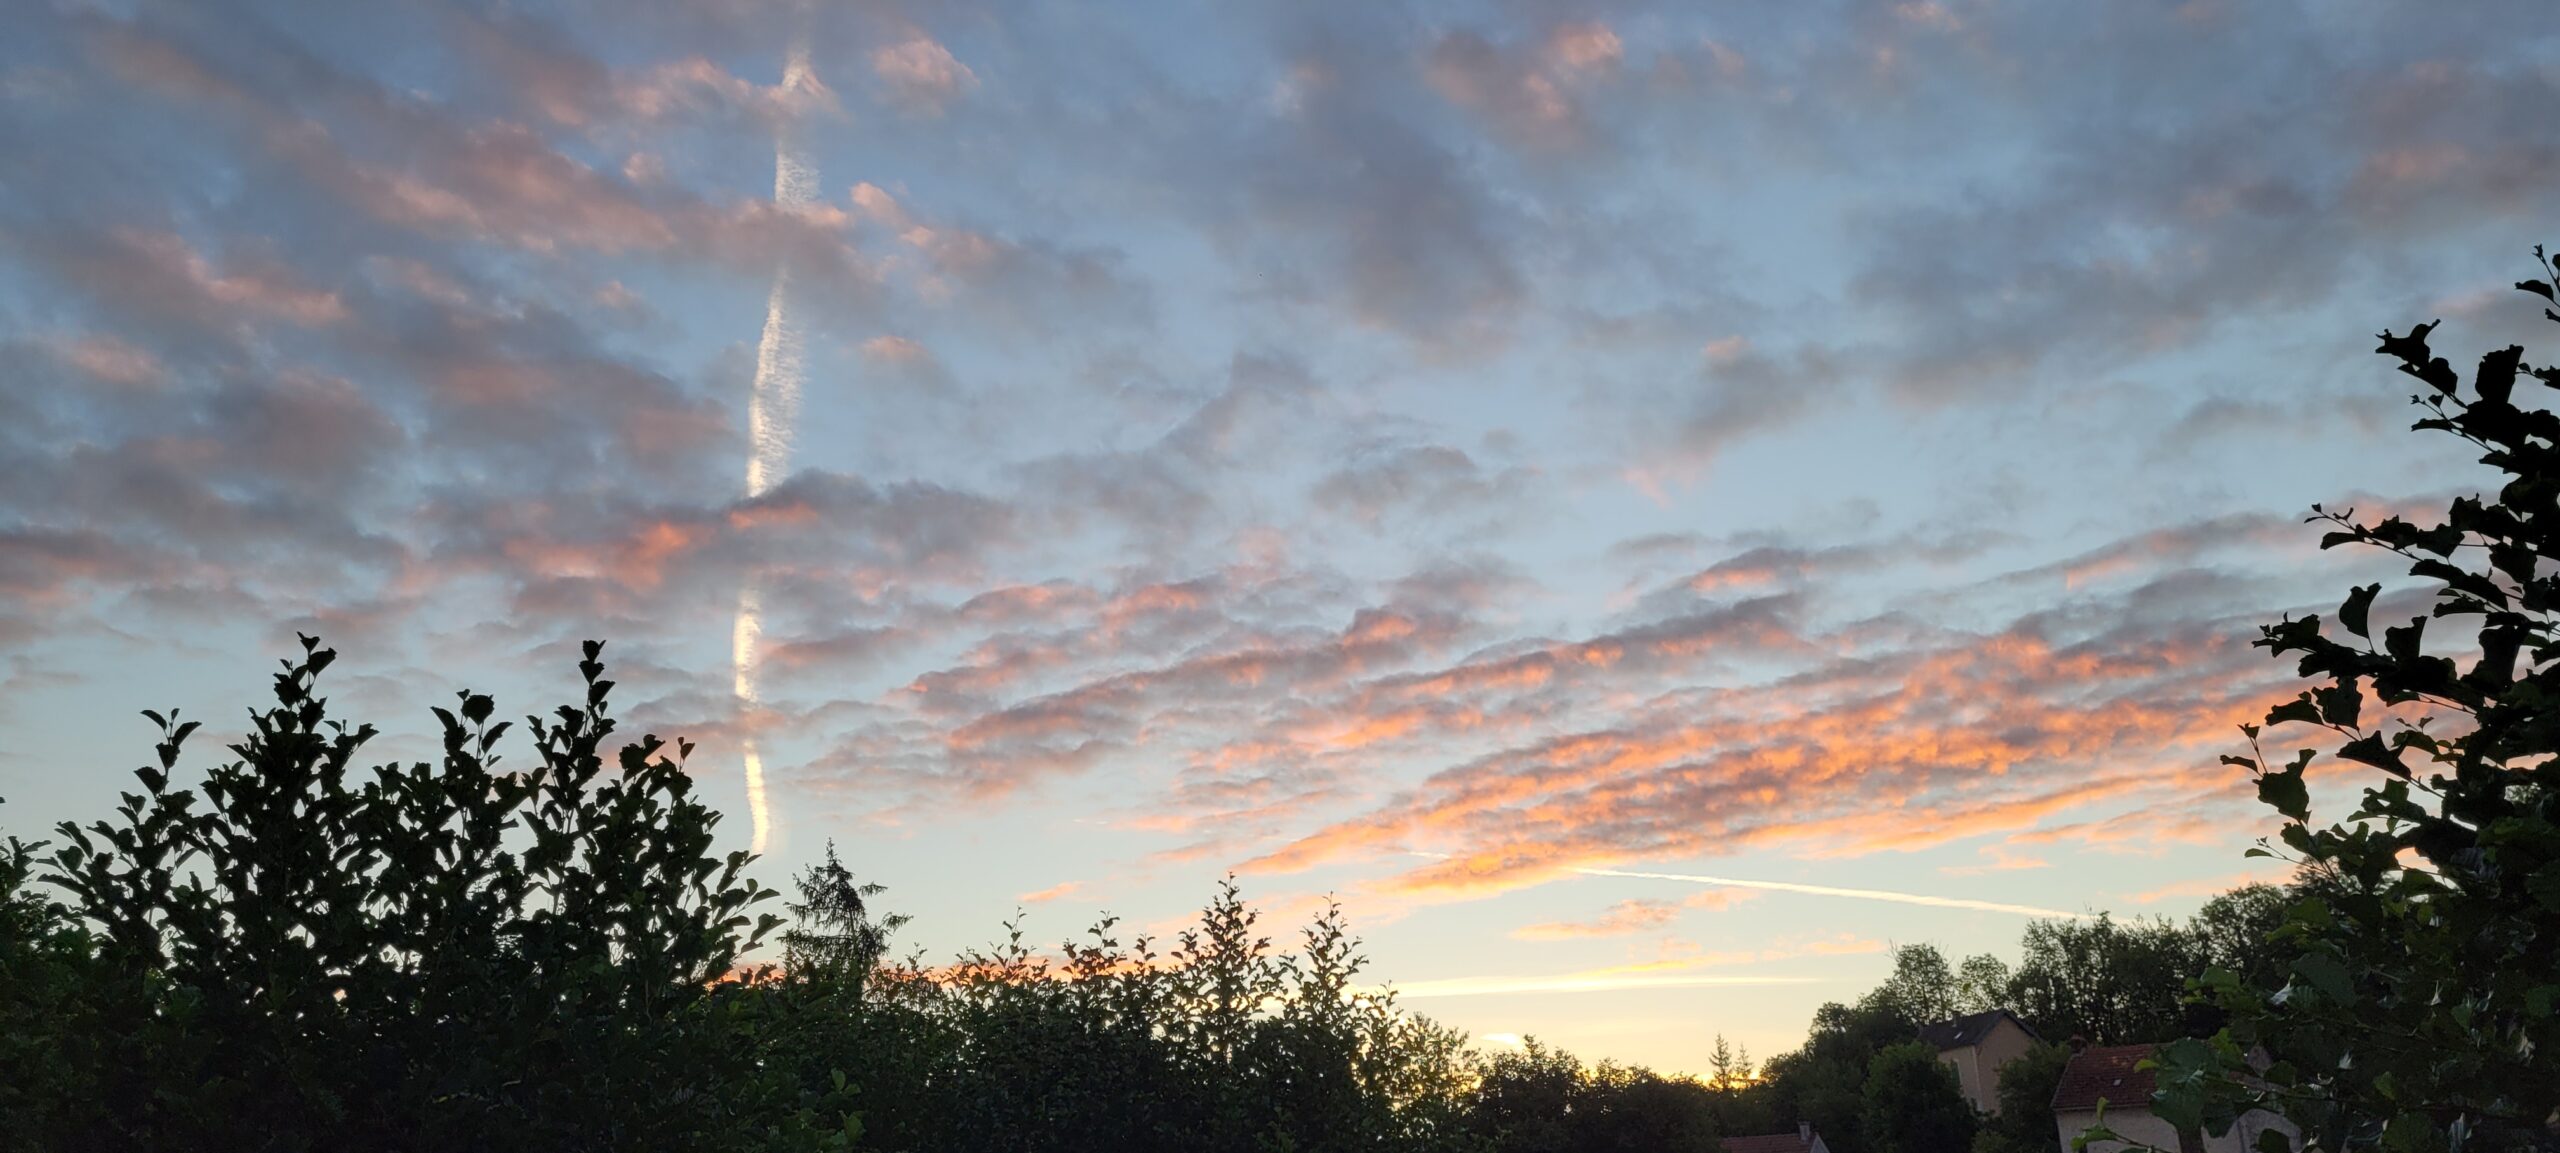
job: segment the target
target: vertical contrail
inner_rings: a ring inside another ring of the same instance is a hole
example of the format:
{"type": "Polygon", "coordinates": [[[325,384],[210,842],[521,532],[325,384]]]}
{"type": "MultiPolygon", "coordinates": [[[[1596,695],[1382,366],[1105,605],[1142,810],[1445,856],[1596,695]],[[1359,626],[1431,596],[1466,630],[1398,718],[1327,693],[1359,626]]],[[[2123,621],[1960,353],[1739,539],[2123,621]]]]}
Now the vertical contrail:
{"type": "MultiPolygon", "coordinates": [[[[746,471],[747,498],[760,497],[787,474],[802,381],[801,338],[791,315],[791,269],[787,253],[778,262],[770,290],[750,399],[750,451],[746,471]]],[[[741,585],[733,631],[733,694],[745,713],[758,702],[758,643],[761,631],[759,574],[751,571],[741,585]]],[[[798,140],[797,126],[787,105],[776,126],[774,201],[777,207],[789,212],[812,202],[817,195],[817,176],[798,140]]],[[[747,803],[752,824],[751,852],[765,853],[772,829],[760,753],[751,730],[743,743],[743,769],[747,803]]],[[[813,84],[806,39],[802,36],[790,45],[782,81],[785,97],[813,84]]]]}

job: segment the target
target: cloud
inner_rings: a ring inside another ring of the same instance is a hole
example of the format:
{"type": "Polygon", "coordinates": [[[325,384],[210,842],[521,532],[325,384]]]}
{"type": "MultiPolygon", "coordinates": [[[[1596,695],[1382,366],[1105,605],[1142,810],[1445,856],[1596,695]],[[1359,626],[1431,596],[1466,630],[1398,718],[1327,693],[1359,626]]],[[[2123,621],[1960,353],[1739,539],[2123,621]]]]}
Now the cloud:
{"type": "Polygon", "coordinates": [[[496,9],[431,1],[364,16],[230,4],[34,7],[0,48],[1,151],[33,173],[0,195],[0,632],[30,749],[59,744],[122,654],[148,649],[187,693],[229,667],[187,647],[262,646],[304,626],[383,654],[361,683],[390,710],[425,700],[429,666],[525,685],[585,636],[611,636],[639,720],[728,749],[752,735],[811,818],[896,825],[928,862],[991,814],[1051,813],[1101,831],[1077,876],[1241,865],[1280,884],[1337,884],[1380,915],[1563,879],[1630,887],[1523,933],[1660,932],[1687,909],[1744,899],[1872,909],[1885,898],[1578,875],[1584,868],[1810,884],[1885,853],[1943,884],[1818,886],[2026,907],[2073,871],[2237,845],[2254,830],[2246,781],[2212,760],[2294,678],[2247,643],[2281,611],[2327,611],[2356,569],[2295,520],[2306,496],[2371,489],[2407,511],[2479,484],[2466,457],[2377,437],[2404,422],[2359,333],[2440,314],[2494,345],[2537,311],[2503,312],[2495,265],[2550,183],[2550,69],[2518,38],[2529,4],[2341,22],[2313,7],[1876,5],[1731,11],[1289,6],[1186,23],[1181,54],[1143,14],[1022,7],[926,33],[879,6],[820,5],[805,24],[818,71],[776,72],[791,6],[767,0],[496,9]],[[739,491],[754,322],[778,262],[806,289],[808,406],[797,471],[754,500],[739,491]],[[764,700],[741,710],[718,674],[739,575],[764,571],[764,700]],[[838,178],[805,205],[780,205],[760,176],[785,130],[838,178]]]}
{"type": "Polygon", "coordinates": [[[1629,935],[1667,926],[1678,914],[1681,905],[1676,902],[1640,899],[1630,899],[1613,905],[1597,919],[1586,922],[1551,922],[1528,925],[1515,930],[1511,934],[1515,939],[1540,941],[1629,935]]]}
{"type": "Polygon", "coordinates": [[[904,278],[921,301],[932,308],[962,310],[995,328],[1015,330],[1015,334],[1049,332],[1064,323],[1144,323],[1154,307],[1145,290],[1124,277],[1121,254],[1107,249],[1068,246],[1037,237],[1007,237],[957,224],[929,222],[882,187],[863,181],[852,188],[851,199],[857,218],[892,237],[910,255],[891,261],[886,274],[904,278]]]}
{"type": "Polygon", "coordinates": [[[2242,871],[2218,876],[2170,882],[2125,895],[2125,899],[2137,904],[2146,905],[2183,897],[2212,897],[2250,884],[2282,884],[2287,878],[2270,875],[2262,869],[2242,871]]]}
{"type": "Polygon", "coordinates": [[[873,71],[899,104],[912,111],[938,115],[950,101],[978,86],[976,74],[966,65],[957,60],[941,43],[919,34],[903,41],[874,49],[869,58],[873,71]]]}
{"type": "Polygon", "coordinates": [[[1067,881],[1042,889],[1021,894],[1016,899],[1026,904],[1041,904],[1076,896],[1082,891],[1083,883],[1076,881],[1067,881]]]}
{"type": "Polygon", "coordinates": [[[1574,869],[1577,874],[1632,879],[1669,880],[1788,893],[1967,910],[1997,912],[2040,918],[2090,919],[2092,914],[1983,900],[1893,891],[1740,879],[1691,874],[1640,872],[1620,870],[1574,869]]]}
{"type": "Polygon", "coordinates": [[[1724,986],[1779,986],[1817,983],[1819,977],[1699,973],[1650,973],[1613,967],[1544,975],[1475,976],[1418,980],[1387,986],[1401,1000],[1500,995],[1598,993],[1724,986]]]}
{"type": "Polygon", "coordinates": [[[1470,514],[1506,516],[1515,513],[1526,500],[1536,471],[1517,465],[1488,470],[1463,450],[1439,445],[1406,445],[1372,451],[1326,475],[1313,489],[1312,498],[1317,509],[1374,528],[1389,517],[1407,515],[1424,522],[1443,522],[1470,514]]]}
{"type": "Polygon", "coordinates": [[[1220,226],[1220,237],[1261,273],[1270,291],[1294,303],[1340,312],[1363,326],[1398,333],[1443,354],[1481,351],[1502,343],[1505,323],[1527,299],[1528,285],[1502,238],[1508,216],[1467,173],[1462,158],[1400,115],[1385,91],[1397,79],[1393,64],[1346,37],[1324,37],[1294,60],[1282,115],[1246,141],[1241,189],[1219,199],[1242,210],[1220,226]]]}
{"type": "Polygon", "coordinates": [[[1477,33],[1463,30],[1446,33],[1428,50],[1423,73],[1440,97],[1484,119],[1496,132],[1517,146],[1535,150],[1574,150],[1585,146],[1593,129],[1581,107],[1585,89],[1612,76],[1623,62],[1624,48],[1618,36],[1603,23],[1557,25],[1540,43],[1500,47],[1477,33]]]}
{"type": "MultiPolygon", "coordinates": [[[[1448,856],[1395,878],[1395,887],[1425,895],[1491,893],[1622,862],[1791,844],[1797,851],[1845,855],[1905,851],[1991,834],[2021,835],[2056,816],[2107,804],[2166,804],[2240,789],[2246,782],[2212,768],[2210,750],[2286,693],[2284,672],[2255,659],[2239,622],[2194,621],[2160,632],[2146,626],[2099,627],[2038,613],[1985,633],[1874,631],[1872,623],[1807,634],[1774,599],[1673,618],[1548,651],[1572,660],[1479,660],[1434,676],[1380,680],[1365,688],[1354,715],[1380,716],[1392,685],[1425,686],[1448,718],[1485,690],[1551,695],[1613,682],[1631,666],[1655,677],[1703,657],[1777,659],[1789,670],[1755,687],[1695,689],[1652,699],[1608,726],[1568,728],[1448,766],[1361,816],[1345,819],[1256,858],[1251,868],[1284,872],[1342,858],[1442,844],[1448,856]],[[1722,620],[1707,643],[1691,640],[1699,622],[1722,620]]],[[[1496,696],[1480,707],[1519,713],[1496,696]]],[[[2152,585],[2117,594],[2140,603],[2152,585]]]]}

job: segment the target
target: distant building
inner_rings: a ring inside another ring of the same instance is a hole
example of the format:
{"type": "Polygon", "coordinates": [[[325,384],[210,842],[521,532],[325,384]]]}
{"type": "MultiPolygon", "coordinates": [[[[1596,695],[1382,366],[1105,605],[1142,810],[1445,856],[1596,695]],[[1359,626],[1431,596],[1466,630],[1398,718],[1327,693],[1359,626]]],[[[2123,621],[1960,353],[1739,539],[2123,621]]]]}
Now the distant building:
{"type": "MultiPolygon", "coordinates": [[[[2192,1131],[2183,1133],[2151,1111],[2151,1098],[2156,1086],[2152,1072],[2137,1067],[2159,1047],[2155,1044],[2088,1047],[2075,1052],[2061,1075],[2052,1103],[2061,1150],[2068,1150],[2073,1140],[2098,1122],[2099,1105],[2104,1102],[2106,1127],[2134,1142],[2181,1153],[2252,1153],[2262,1131],[2279,1131],[2298,1149],[2300,1132],[2277,1115],[2261,1110],[2242,1115],[2228,1133],[2218,1136],[2192,1131]]],[[[2129,1144],[2115,1141],[2091,1142],[2088,1153],[2121,1153],[2129,1144]]]]}
{"type": "Polygon", "coordinates": [[[2008,1011],[1996,1009],[1926,1026],[1919,1031],[1920,1040],[1938,1049],[1940,1061],[1956,1069],[1963,1096],[1977,1111],[1995,1115],[1999,1110],[1999,1080],[2001,1070],[2033,1047],[2041,1038],[2008,1011]]]}
{"type": "Polygon", "coordinates": [[[1724,1153],[1829,1153],[1827,1146],[1809,1123],[1800,1122],[1795,1132],[1764,1135],[1722,1138],[1721,1145],[1724,1153]]]}

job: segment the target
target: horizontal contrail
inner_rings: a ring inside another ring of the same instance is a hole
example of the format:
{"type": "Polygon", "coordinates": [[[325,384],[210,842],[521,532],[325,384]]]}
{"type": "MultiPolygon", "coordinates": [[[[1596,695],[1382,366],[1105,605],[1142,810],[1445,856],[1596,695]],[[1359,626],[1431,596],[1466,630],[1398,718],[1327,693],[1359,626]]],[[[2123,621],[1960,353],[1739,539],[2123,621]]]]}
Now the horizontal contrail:
{"type": "Polygon", "coordinates": [[[1996,912],[2026,916],[2086,920],[2096,919],[2092,914],[2026,905],[1883,890],[1742,879],[1706,875],[1585,868],[1571,868],[1571,872],[1593,876],[1674,881],[1705,885],[1794,893],[1934,907],[1996,912]]]}

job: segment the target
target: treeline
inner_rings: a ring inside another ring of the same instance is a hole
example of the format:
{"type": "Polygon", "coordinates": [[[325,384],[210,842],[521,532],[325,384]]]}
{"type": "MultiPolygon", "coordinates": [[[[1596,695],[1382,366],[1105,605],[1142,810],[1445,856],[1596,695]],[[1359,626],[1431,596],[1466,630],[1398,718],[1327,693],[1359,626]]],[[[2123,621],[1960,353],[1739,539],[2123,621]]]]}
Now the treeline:
{"type": "Polygon", "coordinates": [[[333,721],[316,685],[335,655],[308,638],[230,758],[189,787],[175,778],[195,722],[150,713],[162,739],[109,820],[59,827],[48,845],[10,837],[0,862],[0,1148],[35,1150],[796,1150],[862,1148],[918,1151],[1713,1150],[1719,1129],[1707,1086],[1607,1064],[1593,1070],[1542,1046],[1485,1060],[1456,1032],[1405,1012],[1360,981],[1362,960],[1336,909],[1276,946],[1230,881],[1175,940],[1123,939],[1112,921],[1048,954],[1010,938],[944,966],[890,958],[898,925],[832,853],[798,879],[788,918],[763,911],[778,896],[746,878],[747,854],[713,852],[718,816],[693,797],[682,744],[616,743],[598,644],[586,648],[584,701],[524,721],[534,755],[520,767],[502,762],[494,701],[468,692],[444,710],[441,762],[355,768],[373,729],[333,721]],[[743,960],[771,940],[781,964],[743,960]]]}
{"type": "Polygon", "coordinates": [[[2128,1044],[2211,1036],[2225,1024],[2219,1012],[2190,995],[2190,981],[2217,969],[2282,983],[2287,958],[2270,940],[2297,894],[2317,884],[2251,885],[2214,897],[2184,924],[2163,918],[2035,921],[2026,926],[2015,966],[1987,953],[1951,964],[1934,945],[1897,947],[1889,977],[1854,1003],[1826,1003],[1816,1012],[1803,1047],[1769,1060],[1742,1092],[1748,1121],[1784,1126],[1800,1119],[1816,1125],[1833,1153],[1919,1153],[1970,1148],[1985,1153],[2053,1153],[2058,1144],[2050,1102],[2072,1042],[2128,1044]],[[1998,1113],[1977,1119],[1933,1047],[1918,1042],[1922,1026],[1991,1010],[2008,1010],[2043,1040],[2029,1055],[2002,1069],[1998,1113]]]}
{"type": "MultiPolygon", "coordinates": [[[[2186,980],[2214,965],[2256,967],[2283,900],[2266,888],[2219,897],[2191,922],[2054,921],[2030,926],[2016,968],[1985,955],[1952,966],[1928,945],[1898,949],[1891,978],[1854,1004],[1824,1006],[1805,1046],[1758,1071],[1718,1039],[1708,1081],[1577,1058],[1537,1042],[1488,1055],[1364,983],[1355,941],[1335,909],[1276,945],[1230,880],[1173,941],[1123,935],[1112,920],[1049,952],[1020,936],[938,967],[891,954],[897,918],[829,852],[774,915],[743,854],[711,851],[718,816],[692,797],[681,746],[614,742],[599,645],[586,650],[584,702],[526,720],[535,755],[521,770],[503,763],[493,701],[468,692],[444,710],[441,763],[354,768],[372,729],[333,722],[315,686],[334,654],[308,640],[232,757],[189,789],[172,778],[195,723],[151,713],[163,739],[110,820],[60,828],[50,847],[12,838],[0,860],[0,1146],[34,1149],[546,1149],[1231,1150],[1714,1151],[1720,1137],[1817,1125],[1837,1153],[1917,1153],[1970,1146],[1975,1122],[1932,1052],[1909,1047],[1920,1025],[1984,1007],[2011,1008],[2049,1038],[2144,1039],[2209,1032],[2216,1023],[2184,1000],[2186,980]],[[782,946],[777,966],[741,961],[767,939],[782,946]]],[[[2028,1126],[2014,1148],[2043,1149],[2028,1126]]]]}

